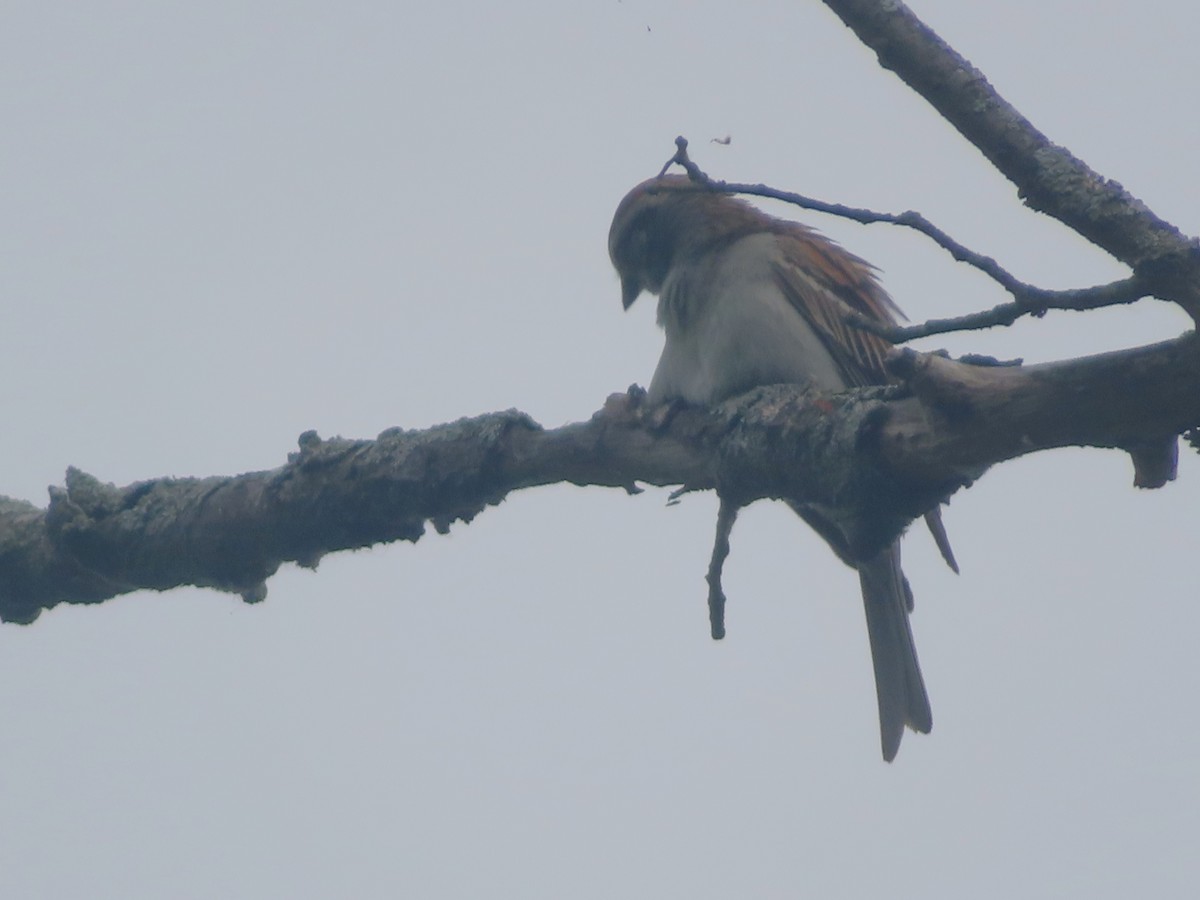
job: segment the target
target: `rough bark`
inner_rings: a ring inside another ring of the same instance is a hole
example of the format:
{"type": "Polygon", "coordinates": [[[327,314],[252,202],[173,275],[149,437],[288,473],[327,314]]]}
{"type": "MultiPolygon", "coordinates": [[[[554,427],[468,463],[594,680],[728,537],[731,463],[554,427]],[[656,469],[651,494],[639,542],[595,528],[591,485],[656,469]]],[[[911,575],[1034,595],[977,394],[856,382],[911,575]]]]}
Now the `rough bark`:
{"type": "Polygon", "coordinates": [[[325,553],[423,536],[427,521],[443,533],[456,521],[467,522],[517,489],[560,482],[636,489],[638,483],[718,490],[736,505],[771,497],[818,505],[841,530],[852,555],[866,559],[939,501],[981,476],[993,464],[1038,450],[1071,445],[1123,448],[1142,461],[1142,481],[1162,483],[1174,472],[1167,462],[1177,435],[1200,421],[1200,350],[1193,336],[1159,345],[1065,362],[1024,367],[967,364],[904,350],[890,360],[903,385],[826,395],[787,385],[757,389],[712,411],[647,407],[639,390],[614,396],[590,420],[547,431],[519,411],[493,413],[420,431],[389,430],[374,440],[321,439],[308,432],[282,468],[222,478],[162,479],[115,488],[73,469],[46,509],[10,500],[0,502],[0,619],[26,623],[57,603],[94,603],[129,591],[195,585],[239,593],[251,603],[266,596],[265,580],[287,561],[314,568],[325,553]]]}
{"type": "Polygon", "coordinates": [[[1116,181],[1101,176],[1065,148],[1055,144],[999,94],[981,72],[950,47],[898,0],[824,0],[825,4],[876,54],[882,67],[892,71],[936,109],[955,128],[1016,186],[1021,199],[1031,208],[1050,215],[1157,284],[1157,296],[1180,304],[1195,319],[1200,318],[1200,243],[1160,218],[1116,181]]]}

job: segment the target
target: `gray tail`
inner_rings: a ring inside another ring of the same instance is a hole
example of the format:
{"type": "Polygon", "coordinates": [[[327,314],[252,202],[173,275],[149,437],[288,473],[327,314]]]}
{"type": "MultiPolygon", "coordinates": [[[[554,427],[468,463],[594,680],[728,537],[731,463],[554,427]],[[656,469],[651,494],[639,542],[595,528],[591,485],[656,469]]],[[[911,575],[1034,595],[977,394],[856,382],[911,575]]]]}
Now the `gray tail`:
{"type": "Polygon", "coordinates": [[[931,710],[920,669],[909,621],[909,613],[912,608],[912,595],[900,566],[899,544],[894,544],[874,558],[858,567],[872,655],[879,710],[883,758],[889,762],[896,756],[906,724],[917,732],[928,733],[932,727],[931,710]]]}

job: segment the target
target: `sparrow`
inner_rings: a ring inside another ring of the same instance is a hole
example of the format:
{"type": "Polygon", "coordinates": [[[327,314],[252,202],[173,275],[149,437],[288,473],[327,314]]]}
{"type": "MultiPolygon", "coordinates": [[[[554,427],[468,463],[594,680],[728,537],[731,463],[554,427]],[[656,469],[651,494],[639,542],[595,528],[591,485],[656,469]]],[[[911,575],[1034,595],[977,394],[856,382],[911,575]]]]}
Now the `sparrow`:
{"type": "MultiPolygon", "coordinates": [[[[627,310],[644,291],[658,296],[657,321],[666,334],[664,348],[647,393],[649,403],[680,402],[708,407],[761,385],[795,383],[830,392],[890,382],[883,360],[891,345],[880,337],[846,324],[847,311],[890,326],[903,315],[880,285],[872,266],[804,224],[773,217],[728,194],[718,193],[681,175],[653,177],[632,189],[618,205],[609,233],[609,255],[620,279],[623,306],[627,310]]],[[[932,730],[931,710],[909,622],[913,596],[901,568],[898,541],[866,561],[852,559],[840,530],[815,507],[792,504],[793,509],[824,538],[841,560],[859,571],[877,694],[883,758],[890,762],[898,751],[905,726],[923,734],[932,730]]],[[[927,518],[947,562],[957,571],[936,512],[927,518]]]]}

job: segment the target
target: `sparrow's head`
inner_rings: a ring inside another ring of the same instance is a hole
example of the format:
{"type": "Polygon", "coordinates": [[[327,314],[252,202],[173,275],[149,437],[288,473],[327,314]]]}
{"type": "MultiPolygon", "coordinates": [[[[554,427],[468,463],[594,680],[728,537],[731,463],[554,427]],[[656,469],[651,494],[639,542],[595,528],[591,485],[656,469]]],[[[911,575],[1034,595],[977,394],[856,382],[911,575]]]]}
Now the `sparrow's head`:
{"type": "Polygon", "coordinates": [[[706,250],[716,240],[726,239],[761,226],[764,215],[743,202],[725,194],[716,193],[682,175],[666,175],[645,181],[633,188],[623,199],[616,210],[609,234],[609,254],[621,281],[623,306],[628,309],[643,290],[658,294],[672,266],[706,250]]]}

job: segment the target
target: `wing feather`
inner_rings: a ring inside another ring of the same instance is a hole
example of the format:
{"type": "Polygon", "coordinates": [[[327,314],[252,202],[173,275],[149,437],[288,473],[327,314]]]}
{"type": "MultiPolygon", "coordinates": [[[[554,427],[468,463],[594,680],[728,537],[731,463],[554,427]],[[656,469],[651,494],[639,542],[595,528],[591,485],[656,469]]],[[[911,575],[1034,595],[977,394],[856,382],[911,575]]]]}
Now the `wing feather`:
{"type": "Polygon", "coordinates": [[[879,284],[871,265],[815,231],[798,223],[780,222],[784,227],[777,232],[783,257],[775,263],[777,282],[793,306],[809,321],[843,372],[849,387],[886,383],[891,380],[883,363],[892,345],[883,339],[846,322],[847,313],[854,312],[880,324],[893,325],[904,315],[879,284]]]}

